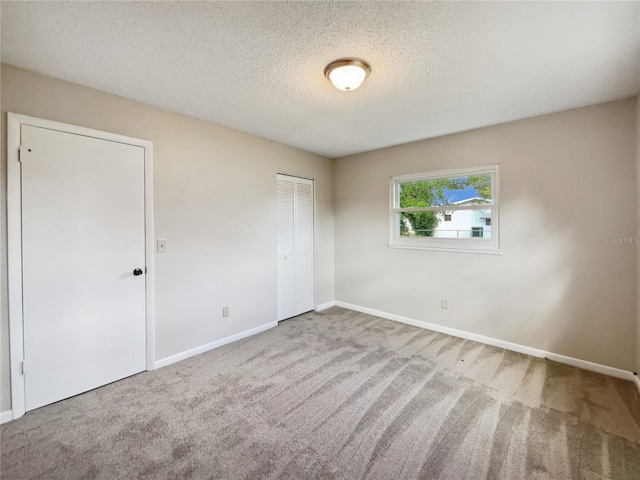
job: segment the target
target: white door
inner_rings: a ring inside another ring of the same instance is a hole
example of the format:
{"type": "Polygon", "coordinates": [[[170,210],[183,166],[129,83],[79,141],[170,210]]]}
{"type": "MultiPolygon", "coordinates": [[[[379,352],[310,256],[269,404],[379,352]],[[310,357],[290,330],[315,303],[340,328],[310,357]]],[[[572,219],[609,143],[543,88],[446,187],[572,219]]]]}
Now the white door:
{"type": "Polygon", "coordinates": [[[24,368],[26,409],[30,410],[86,391],[145,370],[146,364],[145,285],[144,152],[141,147],[48,129],[23,125],[21,132],[24,348],[24,368]]]}
{"type": "Polygon", "coordinates": [[[277,209],[278,301],[278,321],[313,310],[313,180],[283,175],[277,175],[277,209]]]}

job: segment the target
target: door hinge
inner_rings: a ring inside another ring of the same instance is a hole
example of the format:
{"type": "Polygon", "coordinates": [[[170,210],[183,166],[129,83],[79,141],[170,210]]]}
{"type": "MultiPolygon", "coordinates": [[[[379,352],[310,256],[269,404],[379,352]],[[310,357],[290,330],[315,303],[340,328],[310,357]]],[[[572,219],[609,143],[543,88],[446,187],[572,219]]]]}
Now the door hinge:
{"type": "Polygon", "coordinates": [[[23,375],[24,375],[26,370],[25,369],[25,363],[23,360],[20,364],[20,374],[23,375]]]}

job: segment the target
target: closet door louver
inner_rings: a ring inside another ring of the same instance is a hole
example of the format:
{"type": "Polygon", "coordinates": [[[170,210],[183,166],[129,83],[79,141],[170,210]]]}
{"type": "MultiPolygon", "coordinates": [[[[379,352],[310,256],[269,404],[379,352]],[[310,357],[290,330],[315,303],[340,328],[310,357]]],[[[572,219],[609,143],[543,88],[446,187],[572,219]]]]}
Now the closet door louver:
{"type": "Polygon", "coordinates": [[[313,187],[311,184],[301,183],[297,182],[296,187],[295,230],[295,254],[302,254],[313,252],[313,187]]]}
{"type": "Polygon", "coordinates": [[[313,181],[305,179],[283,175],[277,175],[277,244],[278,266],[278,321],[309,311],[313,309],[313,181]]]}
{"type": "Polygon", "coordinates": [[[279,177],[277,181],[277,242],[278,256],[291,255],[294,253],[294,196],[295,186],[294,182],[288,179],[282,179],[279,177]]]}

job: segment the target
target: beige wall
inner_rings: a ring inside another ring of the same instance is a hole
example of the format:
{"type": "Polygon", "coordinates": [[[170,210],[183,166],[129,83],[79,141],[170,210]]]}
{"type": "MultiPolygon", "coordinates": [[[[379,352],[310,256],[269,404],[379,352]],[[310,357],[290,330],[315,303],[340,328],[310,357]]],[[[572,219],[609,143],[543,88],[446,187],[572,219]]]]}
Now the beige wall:
{"type": "Polygon", "coordinates": [[[603,237],[632,237],[636,236],[635,98],[598,105],[370,152],[336,160],[335,172],[336,300],[499,339],[631,371],[635,365],[636,280],[636,247],[632,244],[604,244],[603,237]],[[501,187],[501,256],[389,249],[389,178],[395,175],[495,163],[500,163],[501,187]],[[440,309],[440,299],[448,299],[449,310],[440,309]]]}
{"type": "Polygon", "coordinates": [[[640,312],[636,317],[636,248],[630,244],[605,244],[601,239],[636,235],[636,153],[640,176],[640,119],[639,102],[629,99],[366,153],[333,161],[286,146],[2,64],[1,105],[2,159],[0,166],[1,309],[0,410],[10,409],[6,268],[6,112],[10,111],[154,141],[155,237],[168,239],[168,253],[156,256],[156,358],[161,359],[276,319],[275,192],[276,171],[316,178],[316,304],[338,300],[629,370],[640,367],[640,312]],[[501,163],[502,224],[502,257],[388,249],[388,182],[392,175],[492,163],[501,163]],[[219,313],[228,304],[232,315],[224,320],[219,313]],[[440,298],[448,299],[449,311],[440,310],[440,298]],[[638,343],[632,334],[638,319],[638,343]],[[334,256],[334,209],[336,250],[334,256]]]}
{"type": "Polygon", "coordinates": [[[0,223],[2,244],[1,332],[2,336],[1,379],[1,411],[10,409],[6,265],[6,112],[10,111],[149,140],[154,142],[154,179],[155,237],[168,240],[168,253],[156,256],[156,358],[161,359],[276,320],[276,172],[284,172],[316,179],[315,260],[316,304],[332,301],[334,297],[334,255],[332,161],[294,148],[144,105],[104,93],[8,66],[2,65],[1,90],[2,130],[2,219],[0,223]],[[230,306],[230,316],[223,319],[220,314],[223,306],[230,306]]]}

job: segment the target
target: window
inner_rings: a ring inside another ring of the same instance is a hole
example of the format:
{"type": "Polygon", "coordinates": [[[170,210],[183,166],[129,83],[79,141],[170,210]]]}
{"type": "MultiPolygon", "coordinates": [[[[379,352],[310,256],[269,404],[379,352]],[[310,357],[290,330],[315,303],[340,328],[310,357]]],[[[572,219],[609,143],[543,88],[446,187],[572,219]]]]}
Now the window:
{"type": "Polygon", "coordinates": [[[499,222],[498,213],[499,205],[498,164],[490,166],[432,172],[392,177],[390,184],[391,240],[389,246],[400,248],[428,249],[488,253],[499,253],[499,222]]]}

